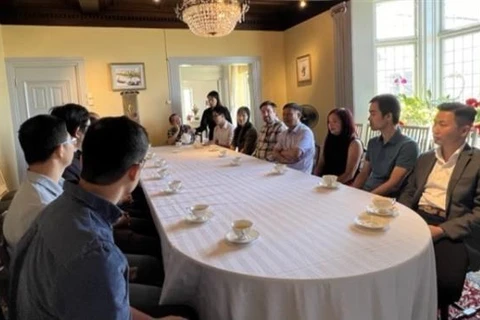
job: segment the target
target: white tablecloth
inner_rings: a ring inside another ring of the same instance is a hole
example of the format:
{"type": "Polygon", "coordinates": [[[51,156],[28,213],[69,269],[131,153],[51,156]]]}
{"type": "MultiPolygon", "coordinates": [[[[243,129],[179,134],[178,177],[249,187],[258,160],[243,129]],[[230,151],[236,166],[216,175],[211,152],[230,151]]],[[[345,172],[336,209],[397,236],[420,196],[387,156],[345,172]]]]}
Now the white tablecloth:
{"type": "Polygon", "coordinates": [[[273,320],[285,319],[406,320],[436,320],[436,280],[433,246],[428,228],[421,218],[408,208],[397,204],[400,214],[392,220],[387,231],[362,230],[354,226],[353,220],[370,202],[371,194],[342,185],[336,191],[315,187],[321,179],[289,169],[284,175],[269,175],[273,164],[242,155],[241,165],[237,167],[230,166],[231,158],[239,155],[229,150],[227,158],[219,158],[217,152],[209,152],[208,148],[196,149],[190,146],[181,148],[180,152],[174,147],[154,148],[158,156],[167,160],[171,175],[164,179],[152,179],[153,165],[149,160],[142,174],[142,183],[161,237],[166,276],[160,303],[187,303],[196,308],[202,320],[250,319],[273,320]],[[261,238],[248,245],[234,245],[224,240],[232,221],[241,218],[251,219],[261,238]],[[205,224],[191,224],[184,220],[188,207],[198,203],[209,203],[215,216],[205,224]],[[179,194],[167,195],[161,192],[172,179],[182,180],[184,188],[179,194]]]}

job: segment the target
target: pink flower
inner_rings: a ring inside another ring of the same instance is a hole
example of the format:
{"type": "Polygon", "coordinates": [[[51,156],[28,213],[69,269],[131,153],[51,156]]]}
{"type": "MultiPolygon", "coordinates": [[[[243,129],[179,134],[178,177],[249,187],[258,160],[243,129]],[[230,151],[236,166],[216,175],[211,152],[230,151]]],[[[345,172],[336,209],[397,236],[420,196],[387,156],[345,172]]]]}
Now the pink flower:
{"type": "Polygon", "coordinates": [[[402,84],[406,84],[407,82],[408,81],[404,78],[401,78],[401,82],[402,84]]]}
{"type": "Polygon", "coordinates": [[[470,106],[474,107],[478,107],[479,105],[479,101],[478,101],[474,98],[470,98],[466,100],[465,103],[470,106]]]}

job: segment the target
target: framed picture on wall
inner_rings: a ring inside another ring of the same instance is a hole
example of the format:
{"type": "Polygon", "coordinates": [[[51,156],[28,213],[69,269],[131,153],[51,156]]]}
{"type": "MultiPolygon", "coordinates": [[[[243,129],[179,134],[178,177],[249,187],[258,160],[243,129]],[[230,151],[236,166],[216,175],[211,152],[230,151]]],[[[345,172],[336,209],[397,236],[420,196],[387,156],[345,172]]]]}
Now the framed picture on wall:
{"type": "Polygon", "coordinates": [[[297,83],[299,86],[302,85],[310,84],[312,80],[311,69],[311,60],[310,55],[305,55],[297,58],[296,61],[297,79],[297,83]]]}
{"type": "Polygon", "coordinates": [[[112,83],[112,91],[137,90],[142,90],[146,89],[145,72],[144,63],[109,63],[112,83]]]}

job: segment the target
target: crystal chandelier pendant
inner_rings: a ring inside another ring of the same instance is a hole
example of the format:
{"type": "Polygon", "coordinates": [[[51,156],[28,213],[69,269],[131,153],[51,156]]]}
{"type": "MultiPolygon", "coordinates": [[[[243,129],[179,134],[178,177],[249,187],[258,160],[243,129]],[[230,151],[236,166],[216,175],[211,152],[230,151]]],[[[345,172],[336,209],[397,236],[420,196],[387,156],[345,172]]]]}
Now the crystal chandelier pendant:
{"type": "Polygon", "coordinates": [[[248,0],[183,0],[182,4],[177,5],[176,10],[177,17],[186,23],[194,35],[205,37],[221,37],[230,34],[234,29],[237,23],[244,21],[244,14],[249,10],[248,0]]]}

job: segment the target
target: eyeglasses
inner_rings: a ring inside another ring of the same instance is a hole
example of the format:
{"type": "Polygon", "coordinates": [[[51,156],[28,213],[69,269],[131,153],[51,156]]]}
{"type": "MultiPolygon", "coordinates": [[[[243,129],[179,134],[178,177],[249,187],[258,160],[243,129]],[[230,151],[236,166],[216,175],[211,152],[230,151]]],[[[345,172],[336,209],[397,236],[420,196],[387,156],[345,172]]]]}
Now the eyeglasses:
{"type": "Polygon", "coordinates": [[[68,139],[60,144],[61,145],[69,144],[76,145],[76,144],[78,140],[76,137],[72,137],[70,135],[69,138],[66,138],[68,139]]]}

